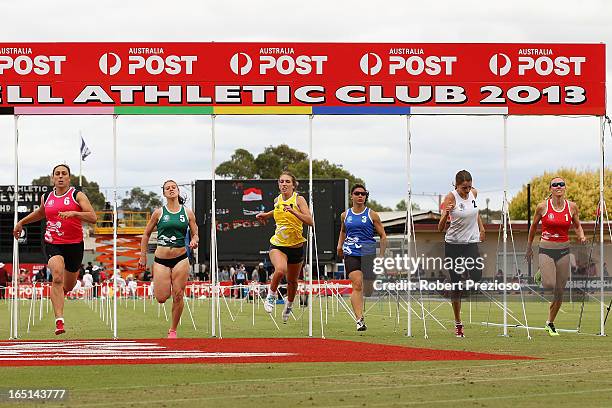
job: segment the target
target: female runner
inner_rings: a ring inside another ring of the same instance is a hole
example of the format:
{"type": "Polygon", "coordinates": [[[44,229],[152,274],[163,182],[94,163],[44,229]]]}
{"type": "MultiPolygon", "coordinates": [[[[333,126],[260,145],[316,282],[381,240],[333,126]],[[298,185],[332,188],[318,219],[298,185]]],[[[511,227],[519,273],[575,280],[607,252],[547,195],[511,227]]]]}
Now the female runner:
{"type": "Polygon", "coordinates": [[[532,246],[538,224],[542,222],[541,238],[538,247],[538,253],[539,268],[542,278],[542,284],[545,288],[553,290],[553,299],[549,308],[548,319],[544,328],[551,337],[559,335],[553,323],[562,304],[564,289],[570,273],[570,251],[569,228],[573,223],[579,242],[586,243],[585,235],[580,223],[578,206],[573,202],[569,201],[565,198],[566,184],[562,178],[556,177],[550,181],[550,195],[548,199],[538,204],[528,236],[528,245],[526,251],[526,257],[529,261],[533,255],[533,250],[532,246]]]}
{"type": "Polygon", "coordinates": [[[190,236],[189,247],[193,249],[197,248],[199,240],[196,219],[193,211],[184,206],[184,198],[180,196],[179,188],[176,182],[168,179],[163,185],[163,194],[167,201],[165,206],[154,211],[149,222],[146,227],[141,242],[141,254],[138,264],[141,269],[146,268],[146,257],[149,238],[154,229],[157,229],[158,238],[153,267],[153,277],[154,295],[159,303],[164,303],[171,295],[173,299],[172,308],[172,323],[168,333],[168,338],[173,339],[177,338],[176,330],[180,320],[184,306],[184,289],[189,276],[189,261],[187,255],[185,240],[189,228],[190,236]]]}
{"type": "Polygon", "coordinates": [[[293,303],[297,290],[299,273],[301,269],[304,257],[304,244],[306,240],[303,236],[303,224],[313,226],[313,220],[306,200],[296,192],[298,183],[294,176],[288,171],[283,171],[278,180],[280,194],[274,201],[274,210],[257,214],[256,218],[264,223],[269,218],[274,217],[276,225],[275,233],[270,240],[270,246],[269,257],[274,267],[274,271],[266,299],[264,303],[264,308],[269,314],[273,311],[276,301],[276,293],[281,280],[284,275],[287,281],[287,298],[282,315],[283,322],[287,322],[291,314],[293,303]]]}
{"type": "Polygon", "coordinates": [[[357,331],[363,331],[368,330],[363,317],[364,295],[368,296],[372,293],[374,277],[373,268],[373,263],[376,252],[376,242],[374,238],[374,229],[380,235],[380,256],[384,256],[387,238],[380,217],[377,213],[366,206],[369,193],[362,184],[355,184],[351,190],[352,207],[341,215],[341,226],[337,250],[338,256],[344,259],[345,268],[352,285],[351,302],[356,320],[357,331]]]}
{"type": "Polygon", "coordinates": [[[86,195],[70,186],[70,168],[63,163],[54,167],[52,173],[53,191],[45,194],[42,199],[41,206],[17,223],[14,228],[13,233],[16,239],[20,237],[24,225],[46,219],[45,242],[45,250],[52,276],[51,299],[55,316],[55,335],[65,333],[64,318],[64,296],[74,288],[79,276],[79,269],[82,263],[84,247],[82,221],[93,224],[97,221],[97,216],[86,195]]]}
{"type": "MultiPolygon", "coordinates": [[[[460,170],[455,177],[455,189],[448,193],[444,200],[442,215],[437,229],[442,232],[446,226],[449,216],[451,220],[445,235],[445,259],[451,258],[454,266],[449,271],[451,282],[455,285],[461,285],[466,278],[478,281],[482,276],[482,262],[477,262],[479,256],[478,243],[485,240],[485,231],[480,217],[476,199],[478,193],[472,186],[472,175],[466,170],[460,170]],[[467,263],[470,267],[464,267],[467,263]]],[[[461,319],[461,297],[463,290],[457,289],[451,291],[451,300],[455,322],[455,331],[456,337],[464,338],[464,329],[461,319]]]]}

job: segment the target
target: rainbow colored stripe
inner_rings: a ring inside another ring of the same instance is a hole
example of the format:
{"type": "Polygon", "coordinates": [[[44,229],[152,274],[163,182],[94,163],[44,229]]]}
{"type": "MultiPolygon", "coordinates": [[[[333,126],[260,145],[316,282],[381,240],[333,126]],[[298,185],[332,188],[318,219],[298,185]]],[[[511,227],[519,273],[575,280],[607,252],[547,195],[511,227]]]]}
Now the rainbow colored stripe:
{"type": "Polygon", "coordinates": [[[377,106],[264,106],[156,106],[149,107],[121,106],[87,107],[40,107],[0,107],[0,115],[410,115],[508,115],[508,107],[405,107],[393,106],[389,107],[377,106]]]}

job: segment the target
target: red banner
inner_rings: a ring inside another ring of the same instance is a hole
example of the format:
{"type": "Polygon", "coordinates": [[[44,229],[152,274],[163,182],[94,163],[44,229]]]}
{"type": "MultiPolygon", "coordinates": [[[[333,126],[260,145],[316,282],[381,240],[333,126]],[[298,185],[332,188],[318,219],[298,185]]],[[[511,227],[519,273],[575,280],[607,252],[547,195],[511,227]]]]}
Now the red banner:
{"type": "MultiPolygon", "coordinates": [[[[341,295],[347,295],[352,292],[350,280],[330,280],[328,281],[321,281],[321,290],[326,295],[340,294],[341,295]]],[[[206,298],[211,296],[212,290],[212,286],[210,282],[197,281],[187,282],[185,289],[185,296],[198,298],[202,297],[206,298]]],[[[138,281],[135,287],[124,286],[119,288],[120,297],[126,297],[135,296],[142,298],[153,296],[150,282],[142,282],[138,281]]],[[[93,290],[100,296],[112,296],[113,292],[112,283],[100,285],[96,284],[94,289],[78,286],[73,291],[66,294],[67,298],[75,298],[80,299],[84,298],[86,293],[91,294],[88,290],[93,290]]],[[[248,284],[244,285],[232,285],[231,281],[220,282],[220,290],[224,296],[239,296],[239,290],[243,289],[243,297],[248,295],[252,291],[254,287],[248,284]]],[[[33,284],[19,284],[19,299],[31,299],[34,291],[33,284]]],[[[51,284],[47,283],[37,283],[36,288],[37,298],[50,296],[51,284]]],[[[300,281],[298,285],[298,294],[308,294],[307,282],[300,281]]],[[[14,292],[11,284],[7,288],[0,287],[4,293],[6,298],[12,297],[14,292]]],[[[319,293],[319,281],[313,281],[313,292],[315,295],[319,293]]],[[[267,289],[267,285],[261,284],[255,287],[260,290],[267,289]]]]}
{"type": "Polygon", "coordinates": [[[260,114],[279,113],[302,114],[534,114],[540,115],[575,114],[603,115],[605,111],[605,44],[439,44],[311,43],[12,43],[0,45],[0,112],[7,114],[126,114],[135,113],[168,114],[260,114]],[[179,110],[186,107],[207,107],[211,109],[179,110]],[[148,112],[133,110],[139,107],[154,108],[148,112]]]}

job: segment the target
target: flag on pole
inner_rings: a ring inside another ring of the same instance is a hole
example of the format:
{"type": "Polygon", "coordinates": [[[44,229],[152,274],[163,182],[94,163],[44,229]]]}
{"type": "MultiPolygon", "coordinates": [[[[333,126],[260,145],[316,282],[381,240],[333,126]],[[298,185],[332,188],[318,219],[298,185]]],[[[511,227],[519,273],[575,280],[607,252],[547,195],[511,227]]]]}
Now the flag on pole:
{"type": "Polygon", "coordinates": [[[81,137],[81,145],[80,149],[81,159],[83,162],[91,153],[90,149],[87,146],[82,136],[81,137]]]}

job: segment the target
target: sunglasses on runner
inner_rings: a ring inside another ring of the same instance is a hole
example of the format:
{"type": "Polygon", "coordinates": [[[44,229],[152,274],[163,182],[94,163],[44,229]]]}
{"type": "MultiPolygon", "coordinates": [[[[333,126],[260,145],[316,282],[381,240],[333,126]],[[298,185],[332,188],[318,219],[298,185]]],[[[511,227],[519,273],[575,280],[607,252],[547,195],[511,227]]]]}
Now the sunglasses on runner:
{"type": "Polygon", "coordinates": [[[368,193],[366,192],[357,191],[352,193],[354,194],[352,195],[361,196],[367,196],[368,193]]]}
{"type": "Polygon", "coordinates": [[[565,182],[561,181],[562,182],[555,182],[551,183],[551,187],[563,187],[565,186],[565,182]]]}

